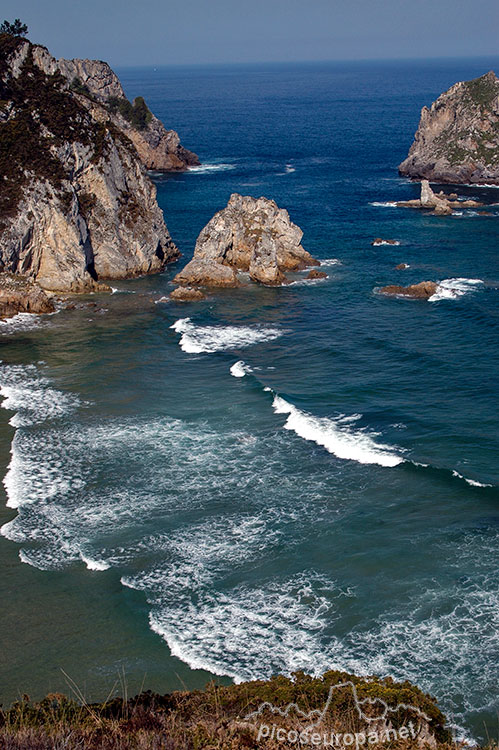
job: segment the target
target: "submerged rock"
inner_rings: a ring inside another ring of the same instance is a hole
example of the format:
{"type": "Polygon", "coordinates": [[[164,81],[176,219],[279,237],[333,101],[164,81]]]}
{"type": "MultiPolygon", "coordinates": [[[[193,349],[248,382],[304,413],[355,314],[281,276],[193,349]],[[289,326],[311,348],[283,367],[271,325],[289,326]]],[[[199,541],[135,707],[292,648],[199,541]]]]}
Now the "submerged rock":
{"type": "Polygon", "coordinates": [[[404,270],[408,268],[409,268],[409,266],[408,264],[403,262],[404,263],[399,263],[396,267],[395,266],[396,270],[404,270]]]}
{"type": "Polygon", "coordinates": [[[394,296],[407,296],[419,299],[428,299],[435,294],[438,286],[436,282],[430,281],[424,281],[417,284],[410,285],[406,287],[397,285],[391,285],[383,287],[378,291],[384,294],[394,296]]]}
{"type": "Polygon", "coordinates": [[[239,285],[238,270],[247,272],[253,281],[272,286],[286,283],[285,270],[297,271],[313,265],[321,265],[301,246],[302,230],[291,222],[287,211],[279,208],[275,202],[263,197],[258,199],[233,193],[226,208],[217,213],[204,228],[197,239],[193,260],[174,278],[175,282],[184,285],[219,286],[235,286],[239,285]]]}
{"type": "Polygon", "coordinates": [[[174,301],[181,302],[198,301],[206,298],[206,295],[199,289],[192,287],[178,287],[170,293],[169,298],[174,301]]]}
{"type": "Polygon", "coordinates": [[[401,244],[396,240],[390,239],[375,238],[372,242],[371,244],[372,246],[393,245],[397,245],[401,244]]]}
{"type": "Polygon", "coordinates": [[[328,278],[328,277],[327,273],[323,271],[319,271],[315,269],[311,269],[313,270],[310,270],[306,277],[306,279],[312,280],[315,279],[321,279],[328,278]]]}
{"type": "Polygon", "coordinates": [[[469,81],[456,83],[446,92],[440,95],[430,108],[423,107],[419,126],[408,156],[399,166],[400,174],[419,179],[425,178],[435,182],[455,183],[499,184],[499,78],[491,71],[482,77],[469,81]]]}
{"type": "Polygon", "coordinates": [[[38,314],[54,312],[55,308],[53,300],[43,291],[39,285],[29,279],[20,277],[9,273],[0,273],[0,317],[11,317],[21,312],[38,314]]]}

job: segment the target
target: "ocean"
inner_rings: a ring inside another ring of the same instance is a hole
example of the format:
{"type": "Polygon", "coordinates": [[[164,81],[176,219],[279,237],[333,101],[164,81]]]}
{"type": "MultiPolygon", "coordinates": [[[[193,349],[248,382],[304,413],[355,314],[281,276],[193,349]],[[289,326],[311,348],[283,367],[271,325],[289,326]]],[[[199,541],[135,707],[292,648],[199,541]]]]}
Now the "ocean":
{"type": "Polygon", "coordinates": [[[301,670],[317,675],[330,668],[410,680],[435,696],[459,735],[483,740],[497,735],[499,667],[498,464],[499,269],[498,246],[499,188],[461,187],[459,193],[485,202],[485,214],[469,208],[445,218],[394,207],[394,201],[418,197],[419,186],[399,177],[396,170],[411,145],[421,109],[456,81],[473,78],[499,66],[499,60],[458,60],[126,69],[117,71],[130,98],[142,94],[153,111],[201,158],[202,166],[183,174],[153,175],[169,230],[184,256],[159,276],[113,283],[114,294],[82,298],[75,309],[40,317],[22,315],[0,324],[0,462],[6,490],[0,506],[0,594],[3,606],[0,640],[0,702],[78,688],[89,700],[148,688],[158,691],[202,687],[213,676],[223,684],[301,670]],[[172,290],[172,277],[191,256],[200,230],[233,192],[274,199],[304,231],[303,246],[323,263],[328,279],[307,282],[303,274],[283,288],[248,287],[221,291],[194,305],[157,301],[172,290]],[[441,281],[438,293],[429,302],[384,297],[376,291],[383,284],[441,281]],[[371,246],[375,237],[398,240],[398,245],[371,246]]]}

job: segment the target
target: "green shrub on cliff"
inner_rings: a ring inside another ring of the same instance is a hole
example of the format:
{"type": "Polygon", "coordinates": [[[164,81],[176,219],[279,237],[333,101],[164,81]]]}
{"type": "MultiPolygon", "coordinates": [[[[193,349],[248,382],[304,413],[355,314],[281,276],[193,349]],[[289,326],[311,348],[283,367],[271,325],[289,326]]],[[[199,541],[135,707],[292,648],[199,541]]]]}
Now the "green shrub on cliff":
{"type": "Polygon", "coordinates": [[[111,112],[121,114],[136,130],[144,130],[152,119],[152,115],[143,98],[140,96],[135,98],[133,105],[127,98],[110,97],[108,100],[108,107],[111,112]]]}

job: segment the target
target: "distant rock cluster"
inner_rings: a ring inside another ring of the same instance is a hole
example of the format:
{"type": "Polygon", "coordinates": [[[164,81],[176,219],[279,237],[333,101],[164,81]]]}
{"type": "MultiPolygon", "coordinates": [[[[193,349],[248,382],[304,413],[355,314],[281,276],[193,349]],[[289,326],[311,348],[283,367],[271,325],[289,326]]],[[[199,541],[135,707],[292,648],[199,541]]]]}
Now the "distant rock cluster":
{"type": "Polygon", "coordinates": [[[471,208],[481,207],[483,203],[473,200],[458,200],[458,196],[454,193],[447,195],[442,192],[435,194],[429,184],[429,180],[423,179],[421,183],[421,195],[420,199],[396,202],[398,207],[405,207],[423,209],[432,211],[436,215],[448,215],[452,214],[454,209],[471,208]]]}

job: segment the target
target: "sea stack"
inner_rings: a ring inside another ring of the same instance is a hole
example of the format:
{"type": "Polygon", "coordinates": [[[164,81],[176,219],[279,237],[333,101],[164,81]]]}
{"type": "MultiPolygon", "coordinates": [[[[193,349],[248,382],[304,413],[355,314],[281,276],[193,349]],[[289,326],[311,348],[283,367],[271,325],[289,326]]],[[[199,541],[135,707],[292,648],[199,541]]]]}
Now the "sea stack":
{"type": "Polygon", "coordinates": [[[197,239],[193,259],[173,280],[180,285],[234,287],[240,284],[239,271],[248,272],[251,280],[269,286],[277,286],[287,282],[285,271],[295,271],[320,264],[301,245],[303,233],[299,227],[291,222],[287,211],[278,207],[274,201],[263,197],[257,198],[233,194],[225,208],[217,213],[204,228],[197,239]]]}
{"type": "Polygon", "coordinates": [[[482,77],[469,81],[457,83],[439,97],[429,108],[423,106],[419,126],[408,156],[399,166],[400,175],[442,183],[454,183],[499,184],[499,78],[491,71],[482,77]]]}

